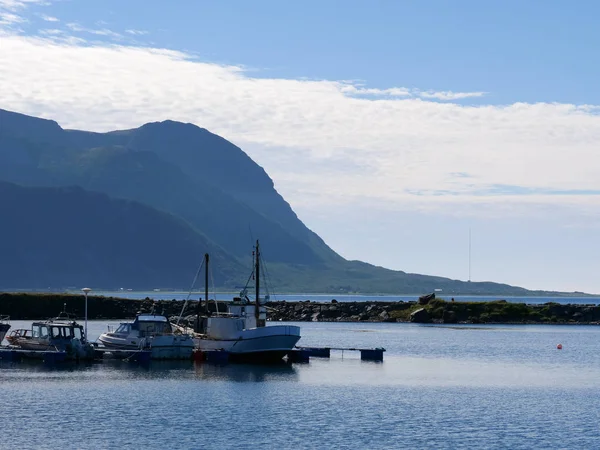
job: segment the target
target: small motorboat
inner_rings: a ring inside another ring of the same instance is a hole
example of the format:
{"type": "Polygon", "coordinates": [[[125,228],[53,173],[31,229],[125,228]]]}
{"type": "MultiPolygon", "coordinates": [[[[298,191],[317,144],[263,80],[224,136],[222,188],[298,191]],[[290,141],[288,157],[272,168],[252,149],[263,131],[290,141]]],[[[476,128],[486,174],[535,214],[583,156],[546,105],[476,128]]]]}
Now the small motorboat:
{"type": "Polygon", "coordinates": [[[83,327],[66,314],[62,313],[56,318],[45,321],[33,322],[31,329],[15,329],[5,338],[14,349],[26,350],[23,356],[35,358],[38,357],[42,359],[47,352],[56,352],[65,353],[65,359],[70,360],[90,360],[94,358],[95,354],[93,346],[87,342],[83,327]]]}
{"type": "Polygon", "coordinates": [[[194,348],[194,343],[191,336],[183,333],[179,334],[174,333],[167,316],[151,314],[138,314],[133,322],[124,322],[115,330],[109,327],[108,332],[101,334],[98,340],[102,347],[107,350],[151,350],[151,359],[190,359],[194,348]]]}

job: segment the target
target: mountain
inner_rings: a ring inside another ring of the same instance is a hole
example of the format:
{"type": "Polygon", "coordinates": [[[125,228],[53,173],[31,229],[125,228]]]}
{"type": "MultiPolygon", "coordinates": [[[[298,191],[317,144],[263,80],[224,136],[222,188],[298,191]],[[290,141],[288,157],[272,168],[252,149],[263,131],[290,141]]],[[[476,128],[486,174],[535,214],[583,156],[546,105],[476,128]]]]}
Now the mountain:
{"type": "MultiPolygon", "coordinates": [[[[305,226],[277,191],[267,173],[239,148],[221,137],[194,125],[170,121],[150,123],[135,129],[101,133],[62,129],[56,122],[0,110],[0,180],[13,184],[2,183],[2,209],[12,218],[0,228],[0,245],[14,254],[15,263],[0,278],[0,288],[92,284],[92,279],[100,287],[129,286],[186,288],[204,252],[217,252],[220,266],[217,286],[223,287],[243,284],[254,239],[260,238],[272,281],[280,290],[302,292],[355,292],[420,293],[442,288],[446,293],[528,294],[526,290],[496,283],[471,283],[389,270],[356,261],[347,261],[337,254],[317,235],[305,226]],[[85,240],[74,224],[86,229],[85,240]],[[82,210],[90,219],[83,223],[82,210]],[[44,188],[27,190],[23,186],[44,188]]],[[[10,263],[1,261],[0,272],[10,263]]]]}
{"type": "Polygon", "coordinates": [[[190,286],[202,255],[207,250],[211,254],[216,276],[215,282],[224,286],[234,286],[243,267],[181,219],[137,202],[110,198],[104,194],[88,192],[79,187],[57,188],[31,188],[0,181],[0,203],[4,212],[0,221],[0,252],[3,256],[0,265],[0,285],[4,288],[39,288],[89,285],[116,288],[120,287],[146,289],[152,287],[190,286]]]}

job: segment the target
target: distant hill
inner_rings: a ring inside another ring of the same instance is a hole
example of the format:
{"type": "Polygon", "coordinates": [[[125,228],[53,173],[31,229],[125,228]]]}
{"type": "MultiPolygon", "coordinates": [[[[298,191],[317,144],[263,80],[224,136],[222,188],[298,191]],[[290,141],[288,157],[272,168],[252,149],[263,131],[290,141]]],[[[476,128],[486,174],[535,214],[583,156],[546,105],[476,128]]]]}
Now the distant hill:
{"type": "Polygon", "coordinates": [[[0,259],[0,288],[56,287],[97,283],[97,287],[133,286],[141,288],[186,288],[204,252],[215,252],[220,265],[215,267],[215,281],[220,288],[243,284],[251,253],[253,239],[260,238],[273,283],[280,291],[327,292],[423,293],[442,288],[445,293],[516,295],[527,295],[527,290],[497,283],[471,283],[390,270],[355,261],[347,261],[337,254],[318,236],[306,227],[277,191],[267,173],[238,147],[222,138],[194,125],[170,121],[146,124],[136,129],[102,133],[62,129],[56,122],[0,110],[0,180],[7,182],[0,185],[0,209],[10,220],[0,224],[0,250],[12,260],[0,259]],[[24,185],[47,189],[23,189],[24,185]]]}

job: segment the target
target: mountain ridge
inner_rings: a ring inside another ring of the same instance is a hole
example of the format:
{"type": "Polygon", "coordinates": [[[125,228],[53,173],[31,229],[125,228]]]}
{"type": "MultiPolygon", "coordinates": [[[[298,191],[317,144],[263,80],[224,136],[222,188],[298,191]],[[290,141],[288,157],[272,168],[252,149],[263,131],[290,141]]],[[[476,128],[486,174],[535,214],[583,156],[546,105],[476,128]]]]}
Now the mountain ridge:
{"type": "MultiPolygon", "coordinates": [[[[59,189],[79,185],[83,197],[99,192],[114,202],[114,214],[123,214],[123,200],[144,206],[138,214],[154,218],[169,214],[169,231],[184,225],[195,247],[202,254],[200,242],[207,248],[219,249],[224,267],[232,269],[221,278],[241,277],[241,267],[245,267],[250,259],[252,236],[260,238],[275,286],[290,292],[376,292],[380,293],[425,292],[442,289],[445,293],[523,295],[533,291],[500,283],[484,282],[472,283],[440,277],[394,271],[358,261],[347,261],[330,248],[318,235],[305,226],[287,202],[276,190],[269,175],[241,149],[223,138],[193,124],[169,121],[147,123],[138,128],[101,133],[62,129],[58,123],[0,109],[0,180],[25,187],[55,189],[56,202],[76,202],[59,189]]],[[[108,239],[121,239],[118,227],[107,230],[95,226],[96,232],[108,239]]],[[[152,264],[140,257],[138,263],[155,273],[146,287],[156,287],[151,283],[161,277],[152,264]]],[[[27,197],[29,202],[36,202],[30,197],[51,195],[40,191],[27,197]]],[[[167,236],[182,251],[178,236],[167,236]]],[[[62,245],[69,247],[69,235],[61,235],[62,245]]],[[[24,257],[18,247],[12,247],[16,259],[24,257]]],[[[17,205],[11,214],[25,218],[17,205]]],[[[120,256],[119,249],[114,249],[114,259],[120,256]]],[[[80,254],[74,253],[74,258],[85,259],[80,254]]],[[[48,251],[56,251],[56,247],[48,246],[48,251]]],[[[173,255],[163,247],[164,254],[173,255]]],[[[101,268],[109,273],[109,266],[101,268]]],[[[160,287],[187,287],[184,285],[160,287]]],[[[92,203],[103,204],[96,199],[92,203]]]]}

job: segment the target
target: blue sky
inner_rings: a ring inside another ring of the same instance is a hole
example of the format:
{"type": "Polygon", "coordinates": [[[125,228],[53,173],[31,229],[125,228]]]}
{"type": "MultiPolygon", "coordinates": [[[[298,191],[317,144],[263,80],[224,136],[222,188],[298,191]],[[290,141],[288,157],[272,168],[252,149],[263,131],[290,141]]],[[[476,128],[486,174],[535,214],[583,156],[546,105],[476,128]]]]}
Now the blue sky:
{"type": "Polygon", "coordinates": [[[498,104],[520,101],[528,102],[600,103],[600,94],[595,86],[600,73],[600,60],[595,56],[600,39],[597,19],[600,15],[600,3],[593,1],[504,1],[500,2],[470,1],[319,1],[285,2],[274,0],[253,2],[180,0],[168,3],[163,0],[67,0],[45,7],[35,8],[59,16],[64,23],[77,22],[87,27],[97,27],[98,22],[113,30],[139,29],[148,31],[148,39],[164,47],[193,52],[206,60],[258,69],[256,76],[364,80],[371,87],[403,86],[442,91],[481,91],[489,93],[485,101],[498,104]]]}
{"type": "Polygon", "coordinates": [[[600,99],[598,58],[600,3],[589,1],[495,1],[320,1],[286,2],[280,1],[0,0],[0,107],[56,120],[64,127],[101,131],[138,126],[149,121],[172,119],[201,125],[239,145],[271,175],[277,188],[303,220],[343,256],[401,270],[466,279],[468,275],[467,229],[473,229],[473,279],[498,281],[541,289],[600,291],[600,262],[593,251],[600,247],[600,99]]]}

